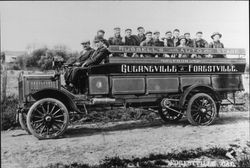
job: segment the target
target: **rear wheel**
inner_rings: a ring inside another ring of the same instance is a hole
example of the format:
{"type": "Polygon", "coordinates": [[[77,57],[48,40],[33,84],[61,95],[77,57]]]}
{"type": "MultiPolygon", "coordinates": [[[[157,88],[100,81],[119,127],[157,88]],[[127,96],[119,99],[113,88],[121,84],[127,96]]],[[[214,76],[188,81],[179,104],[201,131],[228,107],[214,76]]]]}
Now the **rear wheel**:
{"type": "Polygon", "coordinates": [[[188,103],[187,112],[187,117],[189,122],[193,125],[208,125],[212,124],[216,117],[217,110],[217,106],[215,102],[212,97],[207,94],[203,93],[198,93],[191,97],[191,98],[188,103]]]}
{"type": "Polygon", "coordinates": [[[27,114],[25,113],[20,113],[18,114],[19,122],[20,124],[22,129],[24,130],[29,134],[31,134],[29,130],[28,131],[27,122],[27,114]]]}
{"type": "Polygon", "coordinates": [[[69,116],[68,111],[64,104],[60,101],[52,98],[45,98],[38,101],[32,105],[28,112],[27,117],[27,125],[29,130],[33,135],[39,139],[49,139],[58,138],[59,136],[63,134],[67,127],[69,122],[69,116]]]}

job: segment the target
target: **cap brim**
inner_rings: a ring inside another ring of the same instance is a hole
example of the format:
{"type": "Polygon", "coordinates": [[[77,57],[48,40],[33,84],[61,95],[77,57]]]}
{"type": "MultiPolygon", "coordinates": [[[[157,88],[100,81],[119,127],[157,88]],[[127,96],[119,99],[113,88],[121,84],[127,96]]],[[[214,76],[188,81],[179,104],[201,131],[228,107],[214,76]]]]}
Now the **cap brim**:
{"type": "Polygon", "coordinates": [[[211,36],[212,40],[215,35],[219,35],[221,39],[222,35],[223,34],[215,34],[211,36]]]}

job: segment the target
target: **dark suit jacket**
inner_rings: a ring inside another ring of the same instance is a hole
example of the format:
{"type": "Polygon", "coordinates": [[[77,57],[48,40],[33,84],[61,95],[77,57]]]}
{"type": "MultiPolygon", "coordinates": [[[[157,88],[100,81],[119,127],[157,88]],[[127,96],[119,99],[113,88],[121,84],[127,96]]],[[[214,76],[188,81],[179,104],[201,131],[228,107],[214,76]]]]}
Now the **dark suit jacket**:
{"type": "Polygon", "coordinates": [[[160,39],[154,39],[153,42],[153,46],[164,46],[164,42],[159,40],[160,39]]]}
{"type": "Polygon", "coordinates": [[[140,42],[139,42],[137,37],[134,35],[133,34],[130,38],[126,37],[125,38],[125,45],[132,46],[139,46],[140,44],[140,42]]]}
{"type": "Polygon", "coordinates": [[[95,51],[94,49],[90,47],[90,48],[85,51],[81,51],[80,54],[81,55],[77,58],[74,58],[72,57],[67,60],[66,64],[71,65],[72,65],[77,62],[80,62],[80,65],[84,63],[93,53],[95,51]]]}
{"type": "Polygon", "coordinates": [[[80,56],[78,60],[82,65],[92,54],[93,54],[95,50],[92,48],[89,49],[85,52],[83,54],[83,51],[80,52],[80,56]]]}
{"type": "Polygon", "coordinates": [[[194,47],[194,41],[191,39],[186,39],[186,45],[189,47],[194,47]]]}
{"type": "Polygon", "coordinates": [[[108,41],[110,45],[123,45],[122,38],[121,36],[117,37],[110,37],[108,41]]]}
{"type": "Polygon", "coordinates": [[[142,36],[138,34],[137,37],[137,38],[139,42],[140,43],[144,41],[145,39],[146,41],[146,38],[144,34],[142,36]]]}
{"type": "Polygon", "coordinates": [[[166,39],[167,41],[167,47],[174,47],[174,43],[172,39],[166,39]]]}
{"type": "Polygon", "coordinates": [[[102,61],[108,57],[110,53],[106,47],[100,47],[102,48],[98,48],[85,62],[86,67],[87,66],[96,65],[100,64],[102,61]]]}
{"type": "Polygon", "coordinates": [[[193,45],[194,43],[194,47],[201,48],[207,48],[208,46],[208,44],[206,40],[202,39],[198,40],[196,39],[192,40],[194,41],[193,45]]]}

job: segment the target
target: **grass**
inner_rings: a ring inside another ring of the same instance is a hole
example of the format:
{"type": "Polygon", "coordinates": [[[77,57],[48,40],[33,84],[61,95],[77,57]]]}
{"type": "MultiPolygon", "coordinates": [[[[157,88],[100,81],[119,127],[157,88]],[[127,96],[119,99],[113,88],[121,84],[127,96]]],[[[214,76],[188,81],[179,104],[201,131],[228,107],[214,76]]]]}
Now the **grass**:
{"type": "Polygon", "coordinates": [[[250,156],[246,155],[244,155],[239,161],[238,159],[236,166],[239,167],[243,168],[244,167],[248,167],[249,168],[250,166],[250,156]]]}
{"type": "Polygon", "coordinates": [[[14,95],[8,95],[5,102],[1,102],[1,130],[6,130],[17,126],[16,121],[16,112],[18,105],[18,98],[14,95]]]}
{"type": "MultiPolygon", "coordinates": [[[[226,112],[241,111],[249,111],[249,96],[250,96],[248,92],[236,92],[235,97],[236,95],[236,102],[243,102],[246,104],[238,106],[231,105],[225,106],[221,108],[221,111],[226,112]]],[[[227,96],[232,100],[232,95],[227,96]]]]}
{"type": "MultiPolygon", "coordinates": [[[[107,157],[98,164],[100,165],[90,165],[81,163],[61,164],[63,163],[51,164],[46,167],[48,168],[101,168],[126,168],[130,167],[147,168],[159,168],[163,166],[165,166],[169,164],[165,161],[167,160],[171,160],[180,161],[194,159],[204,156],[208,157],[212,159],[221,159],[225,160],[230,161],[226,156],[227,150],[222,148],[216,147],[212,147],[212,148],[205,150],[201,150],[203,149],[199,148],[192,150],[184,150],[180,152],[176,152],[164,154],[150,154],[149,156],[141,158],[124,159],[117,156],[110,158],[107,157]]],[[[236,166],[239,167],[249,167],[250,165],[250,158],[246,156],[246,157],[243,158],[236,162],[236,166]]],[[[196,167],[192,165],[188,167],[196,167]]]]}

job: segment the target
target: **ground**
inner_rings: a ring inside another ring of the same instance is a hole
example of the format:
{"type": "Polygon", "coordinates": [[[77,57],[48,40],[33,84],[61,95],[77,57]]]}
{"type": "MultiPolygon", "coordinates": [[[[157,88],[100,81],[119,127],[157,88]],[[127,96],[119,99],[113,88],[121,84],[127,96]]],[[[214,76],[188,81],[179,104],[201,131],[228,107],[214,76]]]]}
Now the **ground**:
{"type": "Polygon", "coordinates": [[[226,149],[233,147],[241,154],[243,150],[250,156],[249,123],[249,112],[224,112],[214,124],[209,126],[191,126],[185,118],[176,124],[165,124],[160,119],[152,122],[146,121],[134,121],[111,123],[103,123],[79,125],[75,125],[67,130],[63,138],[52,140],[37,140],[33,135],[28,135],[25,131],[21,130],[1,131],[2,143],[1,155],[2,159],[2,168],[33,168],[41,166],[45,166],[51,163],[56,163],[61,162],[65,164],[75,162],[93,164],[97,164],[106,156],[111,157],[118,156],[123,158],[144,157],[152,153],[157,154],[162,154],[170,152],[200,148],[205,149],[213,147],[220,147],[226,149]]]}

